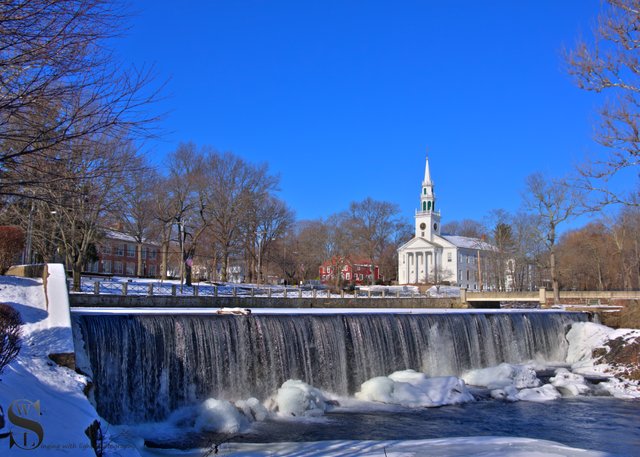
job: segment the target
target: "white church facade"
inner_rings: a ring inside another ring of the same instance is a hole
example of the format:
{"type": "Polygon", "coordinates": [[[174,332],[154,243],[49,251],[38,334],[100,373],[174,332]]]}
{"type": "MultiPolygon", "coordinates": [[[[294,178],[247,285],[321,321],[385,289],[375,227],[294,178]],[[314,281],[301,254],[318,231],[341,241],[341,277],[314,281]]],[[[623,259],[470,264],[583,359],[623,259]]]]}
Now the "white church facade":
{"type": "Polygon", "coordinates": [[[487,286],[485,279],[486,275],[482,273],[482,258],[487,256],[493,249],[491,245],[479,239],[445,234],[441,234],[441,216],[434,206],[436,202],[433,183],[430,175],[429,160],[427,156],[424,179],[422,183],[420,195],[420,205],[415,214],[415,234],[413,238],[398,249],[398,284],[438,284],[447,283],[472,290],[479,290],[487,286]]]}

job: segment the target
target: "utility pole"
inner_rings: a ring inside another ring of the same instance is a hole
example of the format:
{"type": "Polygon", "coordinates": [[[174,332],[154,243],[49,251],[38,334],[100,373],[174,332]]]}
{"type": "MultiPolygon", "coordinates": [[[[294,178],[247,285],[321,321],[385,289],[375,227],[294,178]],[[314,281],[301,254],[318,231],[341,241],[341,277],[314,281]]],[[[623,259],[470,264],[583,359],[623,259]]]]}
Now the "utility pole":
{"type": "Polygon", "coordinates": [[[479,290],[482,291],[483,289],[482,277],[481,264],[481,260],[480,249],[478,249],[477,254],[477,260],[478,278],[479,290]]]}

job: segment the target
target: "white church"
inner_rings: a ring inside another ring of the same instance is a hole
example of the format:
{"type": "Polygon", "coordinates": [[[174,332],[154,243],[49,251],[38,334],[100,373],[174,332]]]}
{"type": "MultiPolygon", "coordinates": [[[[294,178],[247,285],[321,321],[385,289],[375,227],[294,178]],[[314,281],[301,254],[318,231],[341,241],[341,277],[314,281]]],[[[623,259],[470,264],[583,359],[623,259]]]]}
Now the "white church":
{"type": "Polygon", "coordinates": [[[415,215],[415,234],[413,238],[398,249],[398,284],[438,284],[447,283],[472,290],[481,290],[480,284],[486,289],[486,275],[482,271],[482,258],[487,256],[494,248],[489,244],[480,239],[451,235],[441,235],[440,211],[436,211],[434,187],[430,173],[428,156],[426,162],[424,179],[422,183],[420,195],[420,206],[415,215]],[[479,276],[484,277],[481,282],[479,276]]]}

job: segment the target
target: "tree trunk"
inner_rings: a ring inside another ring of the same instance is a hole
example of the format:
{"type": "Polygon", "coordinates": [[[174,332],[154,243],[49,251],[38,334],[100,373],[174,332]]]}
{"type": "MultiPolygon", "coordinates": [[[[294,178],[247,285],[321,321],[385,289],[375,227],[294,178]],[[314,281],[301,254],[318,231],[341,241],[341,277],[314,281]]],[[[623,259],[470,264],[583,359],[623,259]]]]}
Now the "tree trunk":
{"type": "Polygon", "coordinates": [[[81,279],[82,263],[78,261],[77,261],[73,263],[72,273],[73,277],[72,291],[76,292],[80,292],[81,290],[81,279]]]}
{"type": "Polygon", "coordinates": [[[559,287],[556,269],[555,249],[553,246],[550,252],[550,270],[552,282],[554,304],[559,304],[560,299],[559,298],[559,287]]]}
{"type": "Polygon", "coordinates": [[[167,280],[168,254],[169,256],[169,244],[167,241],[163,241],[161,249],[162,250],[161,255],[161,279],[162,281],[167,280]]]}
{"type": "Polygon", "coordinates": [[[227,282],[228,278],[227,269],[228,271],[229,254],[228,249],[227,247],[223,247],[222,258],[222,265],[221,278],[222,282],[227,282]]]}
{"type": "Polygon", "coordinates": [[[138,243],[137,246],[137,276],[139,277],[143,277],[144,275],[143,267],[142,250],[142,243],[138,243]]]}

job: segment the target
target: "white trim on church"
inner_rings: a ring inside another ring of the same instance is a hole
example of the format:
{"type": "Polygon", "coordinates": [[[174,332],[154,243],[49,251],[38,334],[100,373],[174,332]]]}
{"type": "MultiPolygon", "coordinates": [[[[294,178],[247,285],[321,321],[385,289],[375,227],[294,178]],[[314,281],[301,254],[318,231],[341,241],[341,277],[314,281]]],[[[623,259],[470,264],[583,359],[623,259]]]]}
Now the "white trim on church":
{"type": "MultiPolygon", "coordinates": [[[[415,214],[415,234],[413,238],[398,249],[398,284],[435,284],[445,282],[472,290],[480,290],[480,283],[478,277],[479,260],[486,252],[494,249],[491,245],[479,239],[452,235],[441,235],[440,228],[440,212],[435,209],[436,200],[427,156],[424,179],[422,183],[420,195],[420,205],[415,214]]],[[[485,289],[487,284],[482,284],[485,289]]]]}

